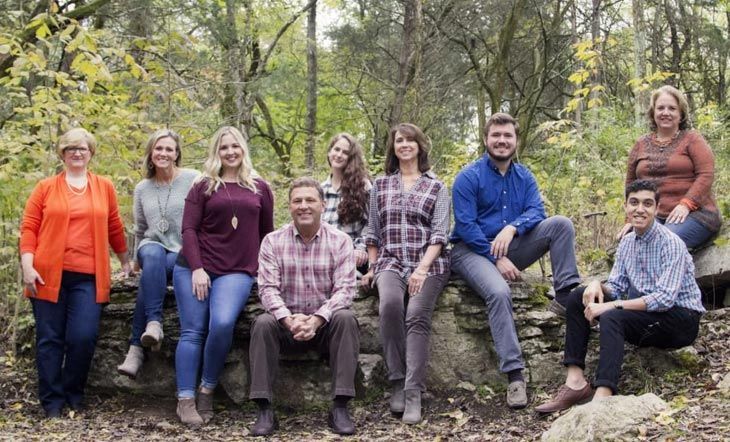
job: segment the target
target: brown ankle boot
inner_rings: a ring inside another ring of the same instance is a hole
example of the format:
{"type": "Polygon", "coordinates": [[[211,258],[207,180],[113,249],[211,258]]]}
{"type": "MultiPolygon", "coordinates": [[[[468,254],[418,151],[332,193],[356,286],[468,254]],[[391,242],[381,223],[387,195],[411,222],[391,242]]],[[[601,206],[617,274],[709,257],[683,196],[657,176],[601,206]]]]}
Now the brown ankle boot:
{"type": "Polygon", "coordinates": [[[196,404],[198,413],[203,420],[207,424],[211,420],[214,415],[213,406],[213,393],[204,393],[199,390],[197,397],[196,404]]]}
{"type": "Polygon", "coordinates": [[[195,426],[204,424],[203,420],[199,414],[196,409],[195,398],[179,398],[177,406],[177,414],[181,422],[185,424],[195,426]]]}

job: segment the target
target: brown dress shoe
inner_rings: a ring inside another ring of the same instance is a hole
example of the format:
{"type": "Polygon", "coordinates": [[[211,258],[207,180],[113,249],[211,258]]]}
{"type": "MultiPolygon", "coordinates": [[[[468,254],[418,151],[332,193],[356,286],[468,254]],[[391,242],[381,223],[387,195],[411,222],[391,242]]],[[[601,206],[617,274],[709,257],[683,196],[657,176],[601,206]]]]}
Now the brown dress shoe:
{"type": "Polygon", "coordinates": [[[254,424],[251,428],[250,433],[253,436],[267,436],[273,434],[276,429],[278,429],[278,421],[272,408],[268,407],[269,408],[260,408],[257,414],[257,418],[254,424]]]}
{"type": "Polygon", "coordinates": [[[355,427],[349,415],[347,408],[341,407],[335,407],[330,411],[328,421],[330,427],[334,433],[341,435],[351,435],[355,433],[355,427]]]}
{"type": "Polygon", "coordinates": [[[558,390],[554,397],[549,401],[535,407],[535,411],[546,414],[564,410],[569,408],[574,405],[587,402],[592,397],[592,388],[588,382],[582,389],[578,390],[572,389],[566,385],[562,385],[558,390]]]}

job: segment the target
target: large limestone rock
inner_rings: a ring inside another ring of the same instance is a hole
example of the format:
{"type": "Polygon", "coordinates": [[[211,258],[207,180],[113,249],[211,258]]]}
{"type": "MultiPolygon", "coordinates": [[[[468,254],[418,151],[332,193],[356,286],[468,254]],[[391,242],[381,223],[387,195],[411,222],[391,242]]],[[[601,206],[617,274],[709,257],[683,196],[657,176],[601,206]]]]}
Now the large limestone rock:
{"type": "Polygon", "coordinates": [[[700,287],[703,291],[707,301],[717,307],[730,307],[730,225],[726,224],[716,240],[708,247],[701,249],[692,256],[695,264],[695,277],[700,287]]]}
{"type": "MultiPolygon", "coordinates": [[[[485,385],[502,389],[506,378],[498,371],[498,362],[487,323],[484,303],[460,280],[451,280],[438,300],[432,323],[431,351],[428,370],[428,388],[437,391],[453,391],[460,385],[485,385]]],[[[123,359],[127,349],[136,292],[136,281],[114,283],[111,304],[106,307],[101,324],[99,341],[89,381],[90,388],[172,397],[175,393],[174,357],[179,333],[179,320],[172,292],[166,297],[164,312],[165,339],[160,353],[147,353],[147,360],[135,381],[116,373],[116,367],[123,359]]],[[[561,366],[565,322],[547,309],[549,283],[541,277],[526,275],[525,281],[512,286],[514,315],[524,354],[530,388],[555,385],[563,380],[564,372],[561,366]]],[[[329,400],[330,372],[325,362],[312,354],[301,356],[283,356],[275,392],[277,403],[293,407],[329,400]]],[[[388,387],[379,339],[378,296],[375,290],[360,292],[352,305],[360,325],[361,338],[360,361],[356,384],[358,394],[372,397],[388,387]]],[[[244,402],[248,395],[249,373],[248,348],[251,321],[263,311],[255,292],[236,324],[233,345],[221,378],[219,392],[237,403],[244,402]]],[[[660,376],[675,370],[694,370],[704,363],[703,357],[690,347],[674,352],[652,349],[637,349],[628,344],[623,373],[627,380],[640,380],[648,376],[660,376]]],[[[728,323],[718,320],[730,314],[730,309],[712,311],[703,317],[701,333],[728,323]]],[[[598,352],[597,335],[593,333],[587,360],[588,375],[593,372],[598,352]]]]}
{"type": "Polygon", "coordinates": [[[541,441],[600,441],[635,440],[638,434],[638,426],[658,413],[667,409],[668,405],[660,398],[652,393],[648,393],[641,396],[615,396],[593,401],[583,405],[574,407],[564,415],[558,418],[542,436],[541,441]]]}
{"type": "MultiPolygon", "coordinates": [[[[484,303],[463,282],[455,280],[450,282],[439,299],[433,319],[428,386],[434,390],[452,390],[461,382],[476,384],[503,384],[504,376],[499,371],[487,323],[484,303]]],[[[173,294],[169,293],[165,300],[164,317],[165,339],[160,353],[147,353],[147,360],[135,381],[117,374],[116,367],[122,360],[127,349],[136,292],[135,280],[114,283],[111,305],[104,310],[98,346],[89,380],[90,388],[121,390],[149,395],[173,396],[175,391],[174,355],[179,333],[179,322],[173,294]]],[[[562,346],[562,320],[545,309],[549,300],[544,296],[550,284],[538,276],[527,276],[526,281],[513,286],[515,317],[532,382],[552,382],[561,377],[558,352],[562,346]]],[[[302,356],[283,356],[275,393],[278,403],[294,407],[315,402],[328,400],[330,373],[327,363],[310,354],[302,356]]],[[[378,298],[376,290],[360,292],[353,305],[361,330],[360,368],[356,385],[359,394],[388,387],[379,338],[378,298]]],[[[244,312],[240,317],[235,330],[233,345],[220,381],[220,390],[237,403],[245,401],[248,394],[248,345],[251,321],[263,310],[254,292],[244,312]]]]}

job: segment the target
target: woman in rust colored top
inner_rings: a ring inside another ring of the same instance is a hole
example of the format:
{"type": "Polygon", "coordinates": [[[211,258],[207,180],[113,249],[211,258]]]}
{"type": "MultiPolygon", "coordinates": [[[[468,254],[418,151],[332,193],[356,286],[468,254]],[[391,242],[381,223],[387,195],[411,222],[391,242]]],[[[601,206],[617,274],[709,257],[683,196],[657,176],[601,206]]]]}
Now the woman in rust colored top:
{"type": "Polygon", "coordinates": [[[48,418],[59,417],[65,404],[77,412],[82,406],[84,390],[95,347],[103,303],[109,303],[110,279],[109,245],[116,252],[125,274],[131,273],[123,225],[119,215],[116,194],[112,183],[107,179],[88,172],[87,166],[96,149],[96,140],[86,129],[74,128],[60,137],[56,150],[64,165],[64,171],[37,184],[27,202],[21,227],[20,251],[25,295],[31,299],[36,327],[36,356],[40,401],[48,418]]]}
{"type": "MultiPolygon", "coordinates": [[[[691,129],[687,100],[682,92],[666,84],[653,92],[649,109],[647,114],[652,133],[643,136],[636,142],[629,155],[626,185],[640,178],[656,181],[660,196],[657,215],[657,219],[681,238],[690,249],[698,247],[712,238],[720,228],[721,220],[712,190],[714,178],[714,157],[711,149],[701,134],[691,129]]],[[[619,234],[619,239],[630,230],[630,224],[626,224],[619,234]]]]}

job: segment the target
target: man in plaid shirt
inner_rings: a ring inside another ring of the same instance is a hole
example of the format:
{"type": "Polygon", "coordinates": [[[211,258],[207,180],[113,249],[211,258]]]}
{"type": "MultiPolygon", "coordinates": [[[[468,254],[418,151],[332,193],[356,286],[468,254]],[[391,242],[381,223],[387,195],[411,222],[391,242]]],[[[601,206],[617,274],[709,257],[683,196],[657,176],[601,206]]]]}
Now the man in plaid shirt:
{"type": "Polygon", "coordinates": [[[329,416],[329,425],[336,434],[353,434],[355,429],[347,409],[347,403],[355,394],[354,382],[359,348],[359,328],[355,316],[349,308],[355,295],[356,283],[352,241],[347,234],[320,220],[324,207],[323,189],[313,178],[297,178],[292,184],[289,195],[289,207],[293,222],[266,236],[260,246],[258,277],[259,296],[266,312],[257,317],[252,327],[249,353],[251,372],[250,398],[259,406],[257,419],[251,430],[252,435],[269,435],[277,428],[277,422],[271,407],[272,391],[280,352],[300,352],[313,349],[324,355],[328,355],[332,372],[332,389],[333,407],[329,416]]]}
{"type": "Polygon", "coordinates": [[[627,186],[625,208],[627,217],[634,231],[624,236],[619,245],[614,266],[607,282],[603,284],[597,280],[572,292],[567,299],[566,340],[563,363],[567,368],[567,380],[551,400],[535,408],[539,413],[550,413],[563,410],[587,400],[616,394],[624,352],[624,341],[641,347],[678,348],[691,344],[697,337],[701,315],[705,310],[701,302],[701,294],[694,278],[694,264],[684,242],[667,228],[655,220],[659,198],[656,185],[649,180],[637,180],[627,186]],[[591,322],[600,320],[600,357],[593,384],[597,388],[594,396],[590,383],[583,377],[591,322]]]}

